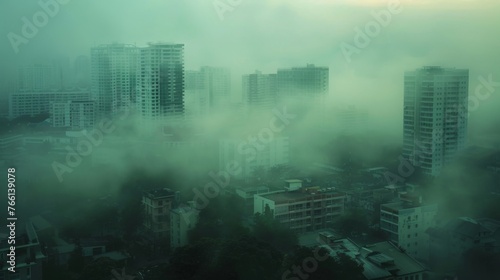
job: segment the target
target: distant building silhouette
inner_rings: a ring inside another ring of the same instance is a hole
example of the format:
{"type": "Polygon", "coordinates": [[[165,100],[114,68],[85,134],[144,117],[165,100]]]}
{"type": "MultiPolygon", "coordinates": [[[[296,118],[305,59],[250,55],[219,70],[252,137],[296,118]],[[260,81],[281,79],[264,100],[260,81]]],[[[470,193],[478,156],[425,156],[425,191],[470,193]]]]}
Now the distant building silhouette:
{"type": "Polygon", "coordinates": [[[404,78],[404,118],[403,155],[415,166],[419,166],[427,175],[438,175],[444,165],[452,160],[456,153],[465,147],[467,131],[467,116],[469,71],[464,69],[447,69],[439,67],[425,67],[412,71],[406,72],[404,78]]]}
{"type": "Polygon", "coordinates": [[[102,45],[91,48],[91,90],[93,98],[97,101],[97,110],[99,118],[110,115],[116,114],[124,108],[129,108],[135,97],[137,58],[137,46],[128,44],[115,44],[102,45]]]}
{"type": "Polygon", "coordinates": [[[256,73],[245,75],[243,75],[242,80],[242,87],[243,101],[246,106],[248,110],[260,109],[269,110],[273,109],[276,105],[276,74],[263,74],[259,71],[254,72],[256,73]]]}
{"type": "Polygon", "coordinates": [[[139,57],[137,79],[137,92],[138,110],[143,120],[150,121],[162,121],[167,119],[180,120],[184,117],[184,96],[185,84],[184,61],[184,44],[151,43],[146,47],[139,49],[139,57]]]}

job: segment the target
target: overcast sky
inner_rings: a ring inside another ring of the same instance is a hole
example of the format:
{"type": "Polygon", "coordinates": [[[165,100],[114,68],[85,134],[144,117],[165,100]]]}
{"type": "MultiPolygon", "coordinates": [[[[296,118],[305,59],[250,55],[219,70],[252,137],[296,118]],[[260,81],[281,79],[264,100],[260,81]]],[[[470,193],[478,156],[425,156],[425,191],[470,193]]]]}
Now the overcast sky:
{"type": "MultiPolygon", "coordinates": [[[[204,65],[231,67],[236,95],[240,92],[240,75],[258,70],[264,73],[275,72],[277,68],[304,65],[308,63],[330,67],[330,93],[335,102],[351,104],[369,108],[372,114],[380,117],[395,126],[401,126],[403,92],[402,87],[403,71],[427,65],[437,65],[470,69],[470,95],[474,93],[479,77],[492,75],[494,81],[500,81],[500,37],[498,31],[500,27],[500,0],[401,0],[398,14],[393,12],[387,26],[381,26],[379,32],[371,38],[369,44],[350,56],[350,61],[343,55],[342,46],[355,46],[356,27],[362,30],[374,20],[372,12],[388,11],[389,0],[140,0],[70,0],[42,27],[24,44],[20,44],[16,53],[9,39],[8,33],[22,36],[23,16],[33,23],[33,15],[42,10],[37,1],[19,0],[1,0],[0,5],[2,23],[0,27],[1,83],[3,90],[12,76],[17,65],[46,57],[88,55],[91,46],[104,43],[119,42],[143,45],[152,41],[185,43],[186,69],[195,69],[204,65]]],[[[480,104],[481,113],[498,109],[498,92],[480,104]]]]}

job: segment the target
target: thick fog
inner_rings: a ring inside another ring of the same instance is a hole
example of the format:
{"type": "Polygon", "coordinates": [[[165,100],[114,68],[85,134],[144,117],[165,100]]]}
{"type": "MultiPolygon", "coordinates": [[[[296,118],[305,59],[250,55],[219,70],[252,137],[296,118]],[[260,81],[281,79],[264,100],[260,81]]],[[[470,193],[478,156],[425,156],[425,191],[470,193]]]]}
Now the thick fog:
{"type": "MultiPolygon", "coordinates": [[[[386,164],[397,167],[403,140],[404,73],[425,66],[437,66],[469,70],[469,96],[475,99],[469,104],[468,123],[468,145],[500,144],[500,103],[500,0],[208,0],[142,0],[56,0],[50,1],[4,0],[0,3],[1,22],[0,29],[0,109],[2,117],[7,115],[9,94],[16,91],[19,66],[56,60],[72,63],[81,55],[90,57],[90,48],[103,44],[120,43],[144,46],[151,42],[184,43],[184,70],[198,70],[204,66],[225,67],[231,72],[231,109],[191,121],[186,128],[174,128],[162,133],[147,128],[133,109],[108,121],[109,132],[102,132],[98,145],[92,144],[90,156],[83,156],[74,167],[69,166],[65,152],[25,151],[26,158],[18,174],[29,188],[30,194],[20,189],[20,200],[30,204],[21,207],[30,215],[36,212],[31,206],[49,210],[60,195],[84,195],[89,198],[115,194],[125,184],[136,178],[150,178],[140,184],[155,186],[166,186],[181,191],[184,200],[192,199],[192,188],[201,187],[212,180],[211,173],[222,171],[218,159],[221,139],[237,139],[241,143],[262,133],[279,114],[289,114],[289,119],[283,122],[283,130],[273,133],[272,138],[289,137],[291,150],[290,166],[300,171],[291,175],[307,177],[314,174],[312,166],[324,164],[341,168],[346,153],[360,161],[364,169],[386,164]],[[322,101],[308,103],[293,98],[274,108],[245,112],[239,108],[243,100],[242,76],[260,71],[265,74],[271,74],[282,68],[304,67],[308,64],[329,68],[329,91],[322,101]],[[346,136],[339,132],[336,113],[341,108],[353,108],[367,115],[364,127],[346,136]],[[43,26],[26,31],[26,22],[33,23],[45,8],[51,11],[43,26]],[[174,140],[194,142],[176,150],[164,144],[174,140]],[[53,3],[48,9],[39,3],[53,3]],[[47,199],[53,191],[57,196],[47,199]]],[[[440,217],[472,216],[486,213],[474,196],[484,177],[484,170],[472,168],[459,161],[444,169],[442,176],[427,186],[426,198],[433,202],[445,203],[440,217]],[[456,198],[461,204],[460,210],[450,204],[450,198],[456,198]]],[[[26,134],[24,128],[9,128],[9,134],[26,134]]],[[[241,180],[231,177],[231,184],[244,184],[241,180]]],[[[67,144],[73,150],[76,144],[67,144]]]]}

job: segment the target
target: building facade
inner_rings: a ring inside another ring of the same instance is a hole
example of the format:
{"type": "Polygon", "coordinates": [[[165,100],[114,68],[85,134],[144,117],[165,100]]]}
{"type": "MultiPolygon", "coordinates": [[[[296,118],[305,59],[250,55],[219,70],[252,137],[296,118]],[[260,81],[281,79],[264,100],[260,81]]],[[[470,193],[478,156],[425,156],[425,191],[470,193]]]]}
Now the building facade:
{"type": "Polygon", "coordinates": [[[302,188],[302,181],[298,180],[285,180],[285,191],[278,191],[265,194],[254,194],[254,213],[265,213],[267,208],[270,210],[274,218],[287,226],[292,230],[299,233],[309,232],[332,227],[334,221],[344,213],[344,207],[345,195],[335,191],[331,188],[322,188],[318,187],[302,188]]]}
{"type": "Polygon", "coordinates": [[[138,50],[135,45],[123,44],[114,44],[101,45],[91,48],[91,88],[92,96],[97,102],[98,118],[105,116],[117,114],[119,111],[130,108],[135,99],[136,85],[137,57],[138,50]]]}
{"type": "Polygon", "coordinates": [[[165,188],[163,189],[156,189],[145,192],[142,199],[142,203],[144,207],[145,218],[143,224],[147,231],[151,234],[153,238],[167,238],[170,233],[170,209],[175,208],[178,198],[178,193],[165,188]]]}
{"type": "Polygon", "coordinates": [[[249,110],[257,109],[264,110],[269,110],[273,109],[276,105],[276,93],[277,89],[276,85],[276,74],[263,74],[259,71],[254,72],[256,73],[245,75],[242,78],[242,92],[243,102],[249,110]]]}
{"type": "Polygon", "coordinates": [[[466,146],[468,103],[469,71],[464,69],[450,69],[438,67],[424,67],[413,71],[406,72],[404,78],[404,114],[403,155],[415,166],[419,166],[427,174],[435,176],[439,174],[444,165],[450,162],[458,152],[466,146]]]}
{"type": "Polygon", "coordinates": [[[186,71],[185,104],[186,118],[198,118],[223,111],[228,110],[231,103],[231,97],[230,93],[231,85],[231,78],[229,68],[203,66],[199,71],[186,71]]]}
{"type": "Polygon", "coordinates": [[[54,102],[50,104],[51,123],[53,127],[59,127],[75,129],[76,130],[93,128],[95,124],[96,114],[96,102],[91,100],[87,101],[78,101],[58,102],[54,102]]]}
{"type": "Polygon", "coordinates": [[[430,238],[430,263],[433,267],[441,265],[441,269],[448,269],[453,270],[457,268],[455,265],[447,266],[447,264],[457,264],[463,261],[464,254],[469,250],[473,248],[490,253],[496,253],[500,252],[500,221],[486,218],[474,219],[467,217],[460,217],[435,226],[428,229],[427,232],[430,238]]]}
{"type": "Polygon", "coordinates": [[[420,197],[416,197],[409,195],[401,195],[400,201],[392,203],[382,204],[380,207],[380,229],[387,234],[388,238],[404,250],[411,256],[417,259],[427,261],[429,256],[429,236],[425,233],[428,228],[435,225],[437,212],[438,208],[436,204],[423,204],[420,197]]]}
{"type": "Polygon", "coordinates": [[[179,120],[184,117],[184,92],[185,88],[184,57],[184,44],[174,44],[152,43],[145,47],[139,49],[139,57],[137,79],[137,90],[138,110],[143,120],[152,121],[160,121],[168,119],[179,120]]]}
{"type": "Polygon", "coordinates": [[[64,103],[70,101],[90,101],[91,96],[89,91],[51,91],[47,92],[17,92],[9,94],[9,118],[11,119],[22,116],[34,116],[43,113],[49,113],[51,109],[50,107],[52,102],[57,103],[64,103]]]}
{"type": "Polygon", "coordinates": [[[304,97],[308,99],[315,98],[322,98],[328,94],[329,88],[329,67],[319,67],[309,63],[306,67],[296,67],[285,69],[278,69],[277,74],[277,79],[278,99],[281,100],[289,98],[299,98],[304,97]]]}

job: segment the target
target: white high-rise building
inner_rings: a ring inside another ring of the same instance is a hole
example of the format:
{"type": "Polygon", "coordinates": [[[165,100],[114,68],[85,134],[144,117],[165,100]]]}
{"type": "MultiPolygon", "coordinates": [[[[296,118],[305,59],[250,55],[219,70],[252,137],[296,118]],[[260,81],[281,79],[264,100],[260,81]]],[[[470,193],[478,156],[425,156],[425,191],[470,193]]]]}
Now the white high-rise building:
{"type": "Polygon", "coordinates": [[[139,60],[137,78],[137,92],[138,110],[143,120],[148,121],[159,121],[170,120],[177,121],[182,120],[184,113],[184,73],[184,44],[151,43],[146,47],[139,49],[139,60]]]}
{"type": "Polygon", "coordinates": [[[282,101],[288,98],[317,99],[323,100],[329,91],[329,67],[319,67],[308,63],[306,67],[295,67],[287,69],[278,69],[277,74],[277,91],[278,100],[282,101]]]}
{"type": "Polygon", "coordinates": [[[228,69],[219,67],[212,67],[206,66],[197,71],[186,71],[185,78],[186,76],[185,97],[185,109],[186,117],[195,118],[223,111],[228,109],[231,99],[230,91],[231,81],[230,73],[228,69]]]}
{"type": "Polygon", "coordinates": [[[424,173],[435,176],[440,173],[443,166],[452,160],[456,153],[464,148],[466,143],[468,103],[469,71],[464,69],[449,69],[438,67],[425,67],[412,71],[406,72],[404,79],[404,118],[403,155],[415,166],[420,166],[424,173]]]}
{"type": "Polygon", "coordinates": [[[122,110],[127,110],[132,104],[135,97],[136,76],[137,64],[137,49],[135,45],[123,44],[118,44],[114,44],[100,45],[91,49],[91,90],[93,98],[97,101],[97,109],[99,117],[116,114],[122,110]]]}
{"type": "Polygon", "coordinates": [[[252,74],[244,75],[242,79],[242,83],[243,103],[250,109],[265,109],[272,110],[276,105],[276,74],[263,74],[259,71],[252,74]]]}
{"type": "Polygon", "coordinates": [[[90,87],[91,77],[91,71],[90,58],[87,56],[82,55],[82,56],[77,57],[74,62],[73,73],[74,77],[73,78],[75,87],[78,88],[88,88],[90,87]]]}
{"type": "Polygon", "coordinates": [[[35,92],[52,91],[61,90],[62,86],[60,78],[60,69],[52,64],[32,64],[28,65],[22,66],[18,68],[18,84],[17,91],[22,92],[35,92]]]}

